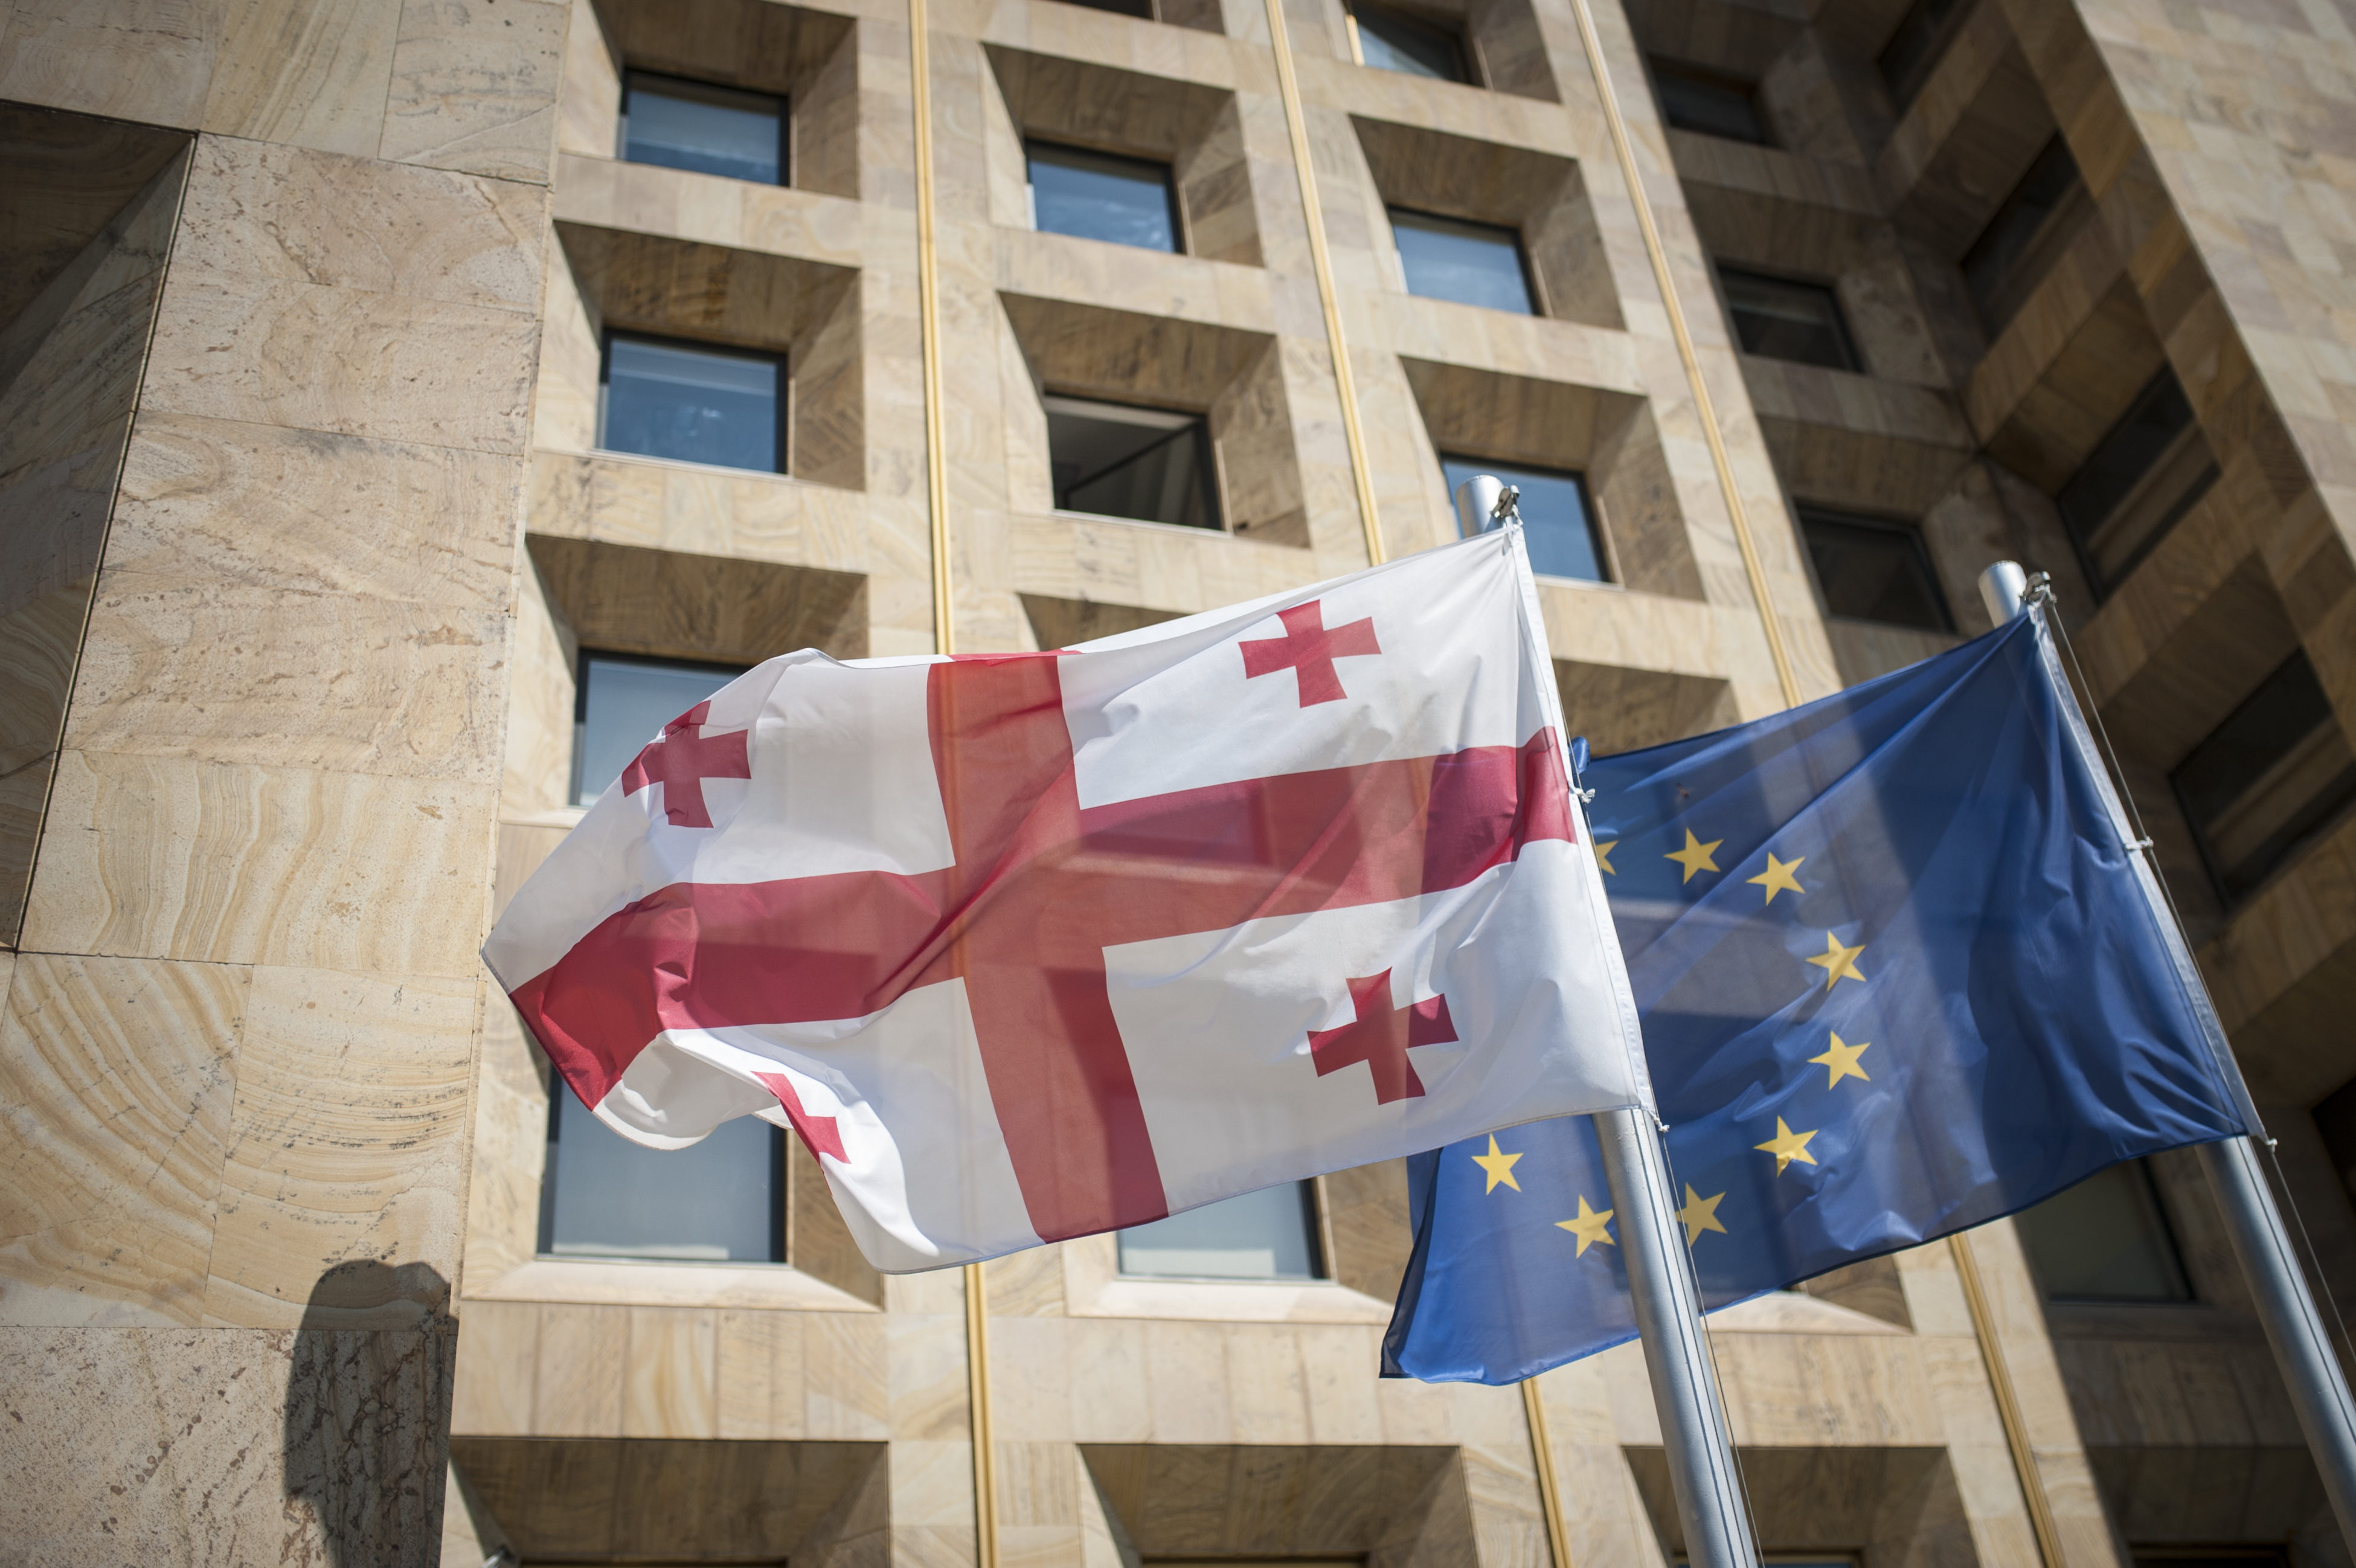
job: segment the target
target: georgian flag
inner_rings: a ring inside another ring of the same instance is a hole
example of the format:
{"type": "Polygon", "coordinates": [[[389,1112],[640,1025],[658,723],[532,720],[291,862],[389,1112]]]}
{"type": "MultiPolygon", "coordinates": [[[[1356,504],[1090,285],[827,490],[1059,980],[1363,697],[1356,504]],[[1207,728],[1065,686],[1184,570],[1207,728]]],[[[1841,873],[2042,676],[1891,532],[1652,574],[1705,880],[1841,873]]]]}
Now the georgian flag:
{"type": "Polygon", "coordinates": [[[1558,700],[1518,526],[1317,585],[1051,653],[838,661],[811,650],[767,660],[663,728],[518,894],[483,954],[564,1079],[608,1126],[644,1144],[679,1148],[742,1114],[792,1127],[817,1157],[867,1259],[887,1273],[935,1268],[1146,1221],[1266,1186],[1435,1147],[1513,1123],[1651,1102],[1633,1003],[1582,816],[1567,783],[1558,700]]]}

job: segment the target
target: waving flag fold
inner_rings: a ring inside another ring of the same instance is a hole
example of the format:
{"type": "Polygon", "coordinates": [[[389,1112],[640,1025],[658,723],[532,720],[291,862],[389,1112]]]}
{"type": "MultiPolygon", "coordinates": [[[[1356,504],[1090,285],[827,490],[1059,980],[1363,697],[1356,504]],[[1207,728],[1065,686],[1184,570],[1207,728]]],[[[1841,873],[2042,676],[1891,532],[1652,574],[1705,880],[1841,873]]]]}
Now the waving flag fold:
{"type": "Polygon", "coordinates": [[[816,1155],[863,1251],[888,1272],[937,1267],[1151,1219],[1226,1197],[1546,1116],[1650,1102],[1625,977],[1562,757],[1562,723],[1518,530],[1506,530],[1299,591],[1053,653],[840,662],[811,651],[768,660],[664,728],[522,889],[487,942],[484,957],[571,1088],[611,1127],[645,1144],[678,1147],[747,1113],[794,1128],[816,1155]]]}

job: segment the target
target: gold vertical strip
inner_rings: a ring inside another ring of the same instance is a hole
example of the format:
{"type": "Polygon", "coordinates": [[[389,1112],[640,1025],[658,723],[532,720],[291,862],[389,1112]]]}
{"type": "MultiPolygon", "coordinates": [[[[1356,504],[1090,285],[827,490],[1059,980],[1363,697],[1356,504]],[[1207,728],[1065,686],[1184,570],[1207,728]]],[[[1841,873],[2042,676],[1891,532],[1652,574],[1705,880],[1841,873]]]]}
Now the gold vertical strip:
{"type": "Polygon", "coordinates": [[[1689,383],[1786,705],[1798,706],[1802,697],[1715,412],[1648,198],[1645,194],[1630,140],[1587,0],[1570,0],[1620,166],[1627,184],[1671,329],[1689,383]]]}
{"type": "Polygon", "coordinates": [[[2025,1422],[1996,1330],[1980,1274],[1966,1233],[1957,1232],[1948,1238],[1982,1357],[1996,1398],[2008,1444],[2030,1517],[2040,1556],[2047,1568],[2062,1568],[2063,1559],[2050,1504],[2029,1438],[2025,1422]]]}
{"type": "Polygon", "coordinates": [[[1524,1380],[1521,1385],[1526,1415],[1534,1455],[1541,1502],[1554,1568],[1574,1568],[1563,1517],[1561,1499],[1537,1378],[1534,1376],[1524,1380]]]}
{"type": "Polygon", "coordinates": [[[1370,564],[1380,564],[1387,559],[1376,509],[1370,472],[1314,177],[1308,132],[1281,7],[1283,0],[1265,0],[1275,61],[1306,216],[1314,274],[1323,309],[1351,464],[1370,564]]]}
{"type": "Polygon", "coordinates": [[[917,263],[928,503],[931,526],[932,595],[937,653],[953,653],[954,631],[948,479],[943,422],[942,349],[939,327],[937,264],[934,211],[935,180],[929,96],[929,47],[925,0],[908,0],[911,38],[912,98],[915,144],[917,263]]]}
{"type": "Polygon", "coordinates": [[[990,1394],[986,1293],[981,1262],[973,1262],[963,1267],[976,1511],[978,1568],[997,1568],[999,1559],[997,1499],[994,1477],[994,1453],[990,1394]]]}

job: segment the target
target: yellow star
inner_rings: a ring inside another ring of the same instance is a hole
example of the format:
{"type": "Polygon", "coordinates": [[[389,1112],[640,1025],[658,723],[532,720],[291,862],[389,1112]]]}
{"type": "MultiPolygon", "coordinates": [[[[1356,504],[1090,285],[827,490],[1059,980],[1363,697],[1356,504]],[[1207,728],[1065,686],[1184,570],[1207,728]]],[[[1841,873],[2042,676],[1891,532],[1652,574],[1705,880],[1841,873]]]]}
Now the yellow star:
{"type": "Polygon", "coordinates": [[[1843,946],[1833,933],[1827,932],[1827,948],[1825,953],[1806,960],[1808,963],[1825,968],[1827,975],[1826,984],[1828,991],[1841,978],[1849,978],[1863,983],[1866,978],[1855,968],[1855,960],[1864,950],[1864,943],[1852,947],[1843,946]]]}
{"type": "Polygon", "coordinates": [[[1520,1153],[1506,1154],[1500,1151],[1494,1134],[1490,1134],[1488,1154],[1470,1156],[1483,1170],[1486,1177],[1484,1195],[1491,1192],[1501,1183],[1520,1192],[1518,1182],[1512,1173],[1512,1166],[1524,1155],[1520,1153]]]}
{"type": "Polygon", "coordinates": [[[1572,1232],[1579,1239],[1575,1256],[1582,1256],[1591,1244],[1616,1245],[1606,1228],[1615,1210],[1608,1209],[1598,1212],[1592,1210],[1582,1194],[1579,1199],[1579,1216],[1572,1219],[1557,1222],[1558,1227],[1572,1232]]]}
{"type": "Polygon", "coordinates": [[[1804,862],[1805,856],[1799,857],[1789,863],[1780,862],[1771,850],[1767,856],[1768,866],[1764,874],[1745,880],[1751,885],[1760,885],[1765,887],[1765,904],[1772,905],[1774,897],[1781,891],[1788,890],[1802,896],[1805,890],[1793,874],[1804,862]]]}
{"type": "Polygon", "coordinates": [[[1779,1115],[1777,1119],[1777,1136],[1769,1142],[1754,1146],[1758,1150],[1773,1154],[1777,1160],[1777,1176],[1781,1175],[1794,1159],[1813,1165],[1818,1163],[1806,1150],[1807,1144],[1816,1133],[1815,1130],[1794,1133],[1779,1115]]]}
{"type": "Polygon", "coordinates": [[[1597,862],[1605,874],[1616,875],[1616,872],[1611,864],[1610,855],[1619,840],[1595,841],[1593,849],[1597,862]]]}
{"type": "Polygon", "coordinates": [[[1722,1193],[1708,1198],[1700,1197],[1689,1183],[1685,1187],[1686,1205],[1676,1215],[1685,1225],[1689,1248],[1697,1241],[1699,1234],[1706,1230],[1725,1234],[1727,1230],[1716,1218],[1717,1207],[1726,1195],[1722,1193]]]}
{"type": "Polygon", "coordinates": [[[1869,1078],[1857,1063],[1863,1051],[1870,1047],[1870,1042],[1863,1042],[1854,1046],[1847,1045],[1836,1032],[1830,1035],[1830,1047],[1825,1054],[1808,1059],[1813,1063],[1827,1065],[1829,1073],[1827,1088],[1831,1088],[1847,1076],[1853,1076],[1869,1082],[1869,1078]]]}
{"type": "Polygon", "coordinates": [[[1681,883],[1689,882],[1692,876],[1701,870],[1719,871],[1711,854],[1724,841],[1711,841],[1707,843],[1698,843],[1691,829],[1685,831],[1685,846],[1681,851],[1666,853],[1664,857],[1678,862],[1685,868],[1681,883]]]}

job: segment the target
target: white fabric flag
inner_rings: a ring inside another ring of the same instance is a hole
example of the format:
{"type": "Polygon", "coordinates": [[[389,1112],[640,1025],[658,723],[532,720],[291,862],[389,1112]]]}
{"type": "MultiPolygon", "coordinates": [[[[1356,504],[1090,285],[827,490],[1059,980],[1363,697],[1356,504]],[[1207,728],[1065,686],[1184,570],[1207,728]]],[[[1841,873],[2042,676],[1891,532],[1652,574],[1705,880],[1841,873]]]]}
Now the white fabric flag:
{"type": "Polygon", "coordinates": [[[1430,1148],[1527,1121],[1652,1102],[1630,993],[1583,819],[1565,777],[1562,717],[1517,526],[1310,587],[1051,653],[841,662],[812,650],[767,660],[664,728],[524,886],[485,945],[485,958],[568,1083],[607,1125],[648,1145],[681,1147],[740,1114],[793,1127],[816,1155],[862,1250],[884,1272],[927,1270],[1145,1221],[1256,1188],[1430,1148]]]}

